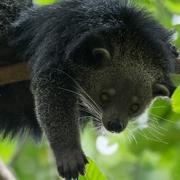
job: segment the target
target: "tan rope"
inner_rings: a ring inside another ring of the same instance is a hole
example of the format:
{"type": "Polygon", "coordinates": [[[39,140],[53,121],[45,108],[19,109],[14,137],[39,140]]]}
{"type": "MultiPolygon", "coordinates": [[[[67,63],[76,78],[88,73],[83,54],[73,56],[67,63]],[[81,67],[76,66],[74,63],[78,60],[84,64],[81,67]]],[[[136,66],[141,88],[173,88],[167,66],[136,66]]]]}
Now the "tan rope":
{"type": "MultiPolygon", "coordinates": [[[[31,79],[30,78],[30,69],[28,67],[27,63],[17,63],[19,64],[4,66],[0,67],[0,85],[4,85],[13,83],[22,81],[27,80],[31,79]]],[[[180,59],[178,59],[177,62],[176,66],[176,70],[179,75],[180,71],[180,59]]]]}
{"type": "Polygon", "coordinates": [[[0,85],[4,85],[17,82],[27,80],[31,79],[30,78],[30,71],[27,65],[27,63],[21,63],[13,65],[12,65],[0,67],[0,85]]]}

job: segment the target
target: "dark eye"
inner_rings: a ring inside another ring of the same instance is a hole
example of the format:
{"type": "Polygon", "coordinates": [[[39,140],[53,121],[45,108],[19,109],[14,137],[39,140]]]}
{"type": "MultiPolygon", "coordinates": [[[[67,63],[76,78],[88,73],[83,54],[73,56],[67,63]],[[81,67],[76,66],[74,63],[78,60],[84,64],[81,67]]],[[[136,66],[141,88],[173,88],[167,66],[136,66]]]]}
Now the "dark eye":
{"type": "Polygon", "coordinates": [[[137,103],[135,103],[131,105],[130,108],[130,113],[133,114],[137,113],[139,111],[140,105],[137,103]]]}
{"type": "Polygon", "coordinates": [[[110,97],[108,93],[103,93],[100,95],[100,99],[102,103],[106,103],[110,102],[110,97]]]}

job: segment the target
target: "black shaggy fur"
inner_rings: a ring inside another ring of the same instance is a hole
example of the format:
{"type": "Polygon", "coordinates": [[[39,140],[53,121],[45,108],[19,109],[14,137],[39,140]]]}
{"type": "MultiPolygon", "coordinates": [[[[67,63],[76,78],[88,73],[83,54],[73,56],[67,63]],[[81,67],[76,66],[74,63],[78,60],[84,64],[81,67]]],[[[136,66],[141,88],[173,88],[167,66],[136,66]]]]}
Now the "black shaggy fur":
{"type": "Polygon", "coordinates": [[[21,61],[14,49],[14,48],[9,47],[7,40],[8,35],[11,28],[11,23],[15,21],[16,17],[17,19],[21,11],[26,9],[27,7],[31,7],[32,5],[32,1],[30,0],[1,0],[0,3],[0,66],[6,65],[13,64],[17,62],[21,61]]]}
{"type": "Polygon", "coordinates": [[[22,134],[26,131],[30,132],[33,136],[40,137],[41,133],[39,126],[35,117],[34,109],[34,105],[32,95],[30,92],[30,87],[29,89],[30,84],[29,81],[22,81],[24,82],[20,82],[7,85],[3,86],[0,87],[0,95],[1,93],[0,100],[0,130],[4,137],[9,136],[13,137],[18,133],[22,134]]]}
{"type": "MultiPolygon", "coordinates": [[[[41,136],[41,131],[36,119],[34,111],[34,104],[31,92],[30,91],[30,81],[22,81],[24,82],[12,83],[14,84],[4,85],[0,86],[0,130],[3,137],[14,137],[17,133],[22,134],[27,131],[34,136],[39,137],[41,136]]],[[[12,28],[11,23],[15,21],[19,16],[21,11],[27,8],[32,6],[31,0],[1,0],[0,5],[0,66],[8,65],[23,61],[22,56],[19,56],[15,49],[8,44],[8,37],[12,28]]]]}
{"type": "Polygon", "coordinates": [[[35,7],[22,12],[20,17],[13,24],[9,32],[9,43],[16,53],[22,62],[24,59],[28,61],[32,72],[31,77],[31,92],[28,90],[29,82],[25,82],[19,83],[16,97],[10,97],[14,88],[5,87],[1,90],[6,94],[0,98],[0,102],[6,103],[6,97],[15,102],[11,109],[0,104],[0,129],[6,134],[11,132],[15,133],[21,130],[30,128],[33,133],[40,134],[39,123],[47,136],[55,156],[60,175],[67,178],[76,178],[79,173],[83,174],[85,165],[87,161],[81,148],[79,137],[79,118],[81,115],[81,107],[88,108],[87,112],[100,121],[108,130],[118,132],[122,130],[126,127],[128,120],[142,113],[146,107],[155,96],[172,94],[175,88],[169,77],[169,73],[175,70],[175,63],[177,56],[176,50],[170,44],[172,32],[166,29],[156,21],[144,10],[132,6],[125,1],[111,0],[68,0],[53,5],[42,7],[35,7]],[[35,109],[37,120],[34,115],[33,106],[35,109]]]}

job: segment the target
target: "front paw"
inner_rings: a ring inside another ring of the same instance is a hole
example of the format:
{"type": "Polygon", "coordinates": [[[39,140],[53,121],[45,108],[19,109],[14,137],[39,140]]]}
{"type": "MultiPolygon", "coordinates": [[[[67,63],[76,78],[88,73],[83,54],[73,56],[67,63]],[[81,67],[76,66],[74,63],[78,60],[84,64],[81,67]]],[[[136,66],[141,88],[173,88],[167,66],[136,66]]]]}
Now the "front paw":
{"type": "Polygon", "coordinates": [[[68,150],[63,153],[62,153],[60,158],[59,158],[57,162],[58,170],[59,174],[63,177],[67,179],[76,178],[78,178],[79,174],[84,175],[85,171],[85,166],[88,162],[85,156],[81,150],[68,150]]]}

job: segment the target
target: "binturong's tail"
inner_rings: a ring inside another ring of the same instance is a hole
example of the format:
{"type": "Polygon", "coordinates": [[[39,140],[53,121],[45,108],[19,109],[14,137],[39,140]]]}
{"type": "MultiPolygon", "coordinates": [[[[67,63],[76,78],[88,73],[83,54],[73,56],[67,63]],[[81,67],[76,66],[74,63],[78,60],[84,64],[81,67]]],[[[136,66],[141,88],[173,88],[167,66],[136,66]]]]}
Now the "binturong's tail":
{"type": "MultiPolygon", "coordinates": [[[[41,132],[40,128],[37,122],[34,111],[34,104],[32,95],[29,87],[31,82],[27,81],[23,81],[21,82],[17,82],[5,84],[0,83],[0,136],[6,137],[9,136],[14,137],[15,134],[20,134],[26,131],[26,130],[33,134],[33,135],[40,136],[41,132]]],[[[23,10],[32,6],[32,0],[0,0],[0,66],[1,76],[5,73],[2,74],[2,69],[5,65],[8,67],[19,62],[23,61],[16,51],[16,50],[10,47],[8,40],[10,39],[11,35],[11,25],[18,17],[23,10]]],[[[1,83],[3,81],[0,76],[1,83]]]]}

